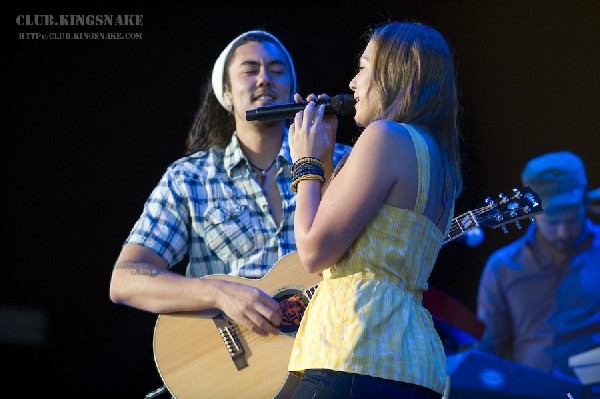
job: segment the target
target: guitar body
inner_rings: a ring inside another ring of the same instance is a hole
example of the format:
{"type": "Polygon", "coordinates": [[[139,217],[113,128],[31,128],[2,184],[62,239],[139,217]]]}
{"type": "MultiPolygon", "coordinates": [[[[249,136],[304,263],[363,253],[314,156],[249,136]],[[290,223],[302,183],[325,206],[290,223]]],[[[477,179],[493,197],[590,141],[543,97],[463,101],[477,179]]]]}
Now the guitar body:
{"type": "MultiPolygon", "coordinates": [[[[155,360],[160,375],[168,390],[176,399],[219,398],[254,399],[282,397],[297,383],[293,375],[288,375],[287,368],[298,325],[282,327],[282,334],[264,337],[225,319],[219,310],[209,310],[200,312],[183,312],[159,315],[155,326],[153,347],[155,360]],[[239,350],[231,351],[228,346],[239,346],[239,350]]],[[[299,261],[297,253],[293,252],[281,258],[266,276],[256,280],[224,275],[210,275],[202,278],[217,278],[254,286],[272,295],[280,303],[292,297],[308,295],[307,302],[312,294],[307,292],[321,281],[321,276],[306,272],[299,261]]]]}

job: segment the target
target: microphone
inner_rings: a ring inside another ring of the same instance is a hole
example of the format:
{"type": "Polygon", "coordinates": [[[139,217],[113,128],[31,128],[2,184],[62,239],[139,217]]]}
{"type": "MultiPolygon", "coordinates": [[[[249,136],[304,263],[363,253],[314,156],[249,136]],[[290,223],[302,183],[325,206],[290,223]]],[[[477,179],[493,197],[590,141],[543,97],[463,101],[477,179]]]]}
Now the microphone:
{"type": "MultiPolygon", "coordinates": [[[[261,120],[259,121],[289,119],[293,118],[298,111],[304,110],[308,102],[304,101],[300,103],[292,103],[258,107],[258,108],[246,111],[246,118],[248,121],[261,120]]],[[[325,104],[325,113],[332,114],[339,116],[347,116],[354,115],[355,111],[354,107],[355,101],[352,95],[346,94],[342,94],[331,97],[329,100],[316,100],[317,105],[325,104]]]]}

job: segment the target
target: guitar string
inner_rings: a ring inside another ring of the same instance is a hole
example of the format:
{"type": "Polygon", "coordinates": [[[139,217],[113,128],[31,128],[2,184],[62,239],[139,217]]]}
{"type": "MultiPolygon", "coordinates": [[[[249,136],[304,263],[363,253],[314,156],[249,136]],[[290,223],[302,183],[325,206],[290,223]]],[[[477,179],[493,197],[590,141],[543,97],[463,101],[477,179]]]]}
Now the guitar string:
{"type": "MultiPolygon", "coordinates": [[[[236,323],[232,322],[233,327],[232,336],[235,340],[239,341],[238,330],[242,335],[247,336],[246,340],[248,344],[253,344],[265,340],[266,338],[243,326],[241,326],[236,323]]],[[[483,215],[495,206],[489,205],[472,211],[470,212],[476,215],[483,215]]],[[[312,300],[312,295],[318,286],[318,284],[306,290],[302,291],[302,294],[312,300]]],[[[460,232],[464,233],[470,229],[464,230],[458,224],[458,227],[452,227],[447,235],[450,236],[450,232],[460,232]]],[[[290,296],[283,301],[286,302],[293,298],[298,299],[303,299],[302,295],[299,293],[290,296]]],[[[498,215],[493,215],[478,219],[482,222],[496,218],[498,215]]],[[[459,224],[457,220],[463,216],[461,215],[453,219],[453,223],[459,224]]],[[[527,207],[516,208],[519,210],[525,209],[527,207]]]]}
{"type": "MultiPolygon", "coordinates": [[[[495,206],[490,205],[485,207],[484,207],[471,211],[474,215],[483,215],[491,209],[495,206]]],[[[263,337],[253,332],[253,331],[242,326],[238,326],[241,333],[248,332],[256,339],[261,340],[264,338],[263,337]]],[[[311,299],[311,294],[318,286],[318,285],[301,292],[305,295],[303,296],[307,296],[311,299]]],[[[454,232],[465,232],[469,230],[464,231],[460,226],[456,227],[452,226],[449,233],[454,232]]],[[[287,298],[283,301],[288,301],[293,298],[298,299],[302,299],[302,294],[295,294],[287,298]]],[[[498,215],[493,215],[478,219],[483,222],[493,219],[498,215]]],[[[452,219],[458,225],[458,219],[462,217],[462,215],[452,219]]],[[[517,209],[520,210],[524,209],[526,207],[522,207],[517,209]]],[[[238,329],[235,329],[236,334],[238,329]]],[[[237,339],[237,333],[236,336],[237,339]]]]}
{"type": "MultiPolygon", "coordinates": [[[[453,219],[453,222],[449,231],[448,236],[450,236],[450,233],[461,232],[465,232],[470,229],[464,230],[459,226],[455,228],[454,223],[458,224],[458,219],[464,216],[461,215],[453,219]]],[[[477,209],[470,212],[476,215],[482,215],[488,212],[497,205],[490,204],[490,205],[483,207],[477,209]]],[[[482,222],[486,222],[493,219],[497,217],[497,213],[496,215],[492,215],[479,219],[482,222]]],[[[515,194],[515,196],[502,200],[502,203],[509,202],[518,197],[515,194]]],[[[524,209],[528,207],[522,206],[524,207],[517,208],[511,211],[518,211],[524,209]]],[[[517,220],[528,217],[528,215],[524,215],[520,218],[516,219],[517,220]]],[[[510,213],[506,211],[500,213],[510,213]]]]}
{"type": "MultiPolygon", "coordinates": [[[[242,344],[239,338],[239,333],[246,333],[250,335],[245,340],[249,344],[253,344],[264,340],[267,338],[253,332],[253,331],[232,321],[231,324],[232,328],[231,334],[236,344],[242,344]]],[[[480,208],[469,212],[475,215],[482,215],[494,208],[496,205],[490,204],[484,207],[480,208]]],[[[302,291],[302,294],[310,300],[318,285],[316,285],[306,290],[302,291]]],[[[288,301],[292,298],[303,299],[300,293],[287,297],[284,301],[288,301]]],[[[482,218],[481,221],[492,219],[497,217],[497,214],[482,218]]],[[[458,220],[465,216],[461,215],[453,219],[453,223],[458,224],[458,220]]],[[[458,231],[462,231],[459,224],[458,227],[449,230],[455,232],[458,231]]],[[[525,207],[517,208],[519,210],[525,209],[525,207]]],[[[507,201],[503,201],[504,204],[507,201]]],[[[271,165],[268,169],[270,169],[271,165]]]]}
{"type": "MultiPolygon", "coordinates": [[[[451,233],[462,232],[462,233],[466,232],[471,229],[470,228],[465,230],[459,226],[455,226],[454,224],[458,224],[458,220],[454,219],[453,221],[453,225],[450,229],[448,235],[451,235],[451,233]]],[[[492,215],[486,217],[480,218],[478,219],[480,223],[485,223],[490,220],[493,220],[497,218],[497,215],[492,215]]],[[[515,221],[536,215],[534,214],[527,214],[517,218],[516,219],[511,217],[515,221]]],[[[501,212],[504,213],[510,213],[508,212],[501,212]]],[[[525,208],[520,208],[520,210],[521,210],[525,208]]],[[[482,214],[486,212],[482,212],[481,214],[482,214]]]]}
{"type": "MultiPolygon", "coordinates": [[[[462,217],[462,215],[458,217],[453,219],[453,223],[449,231],[448,235],[450,235],[450,233],[461,232],[465,232],[471,229],[467,229],[465,231],[462,227],[461,229],[458,219],[462,217]]],[[[480,223],[480,225],[483,221],[484,223],[490,220],[497,218],[497,215],[492,215],[485,217],[481,218],[477,218],[480,223]]],[[[484,214],[488,211],[480,211],[479,213],[475,212],[473,212],[476,216],[477,214],[482,215],[484,214]]],[[[529,215],[524,215],[520,218],[525,218],[529,215]]],[[[520,208],[520,210],[524,209],[525,208],[520,208]]],[[[509,213],[507,212],[501,212],[504,213],[509,213]]]]}
{"type": "MultiPolygon", "coordinates": [[[[233,334],[235,338],[238,338],[237,332],[238,330],[243,333],[248,331],[253,337],[259,341],[265,338],[255,333],[251,330],[247,328],[234,323],[238,328],[234,329],[234,333],[233,334]]],[[[476,215],[482,215],[495,207],[495,205],[491,204],[490,205],[476,209],[470,212],[476,215]]],[[[302,291],[303,295],[311,299],[312,295],[318,286],[318,284],[306,290],[302,291]]],[[[451,227],[450,232],[467,232],[460,227],[451,227]]],[[[288,302],[291,298],[302,299],[302,296],[299,294],[295,294],[283,300],[288,302]]],[[[491,215],[480,219],[481,221],[485,221],[496,218],[498,215],[491,215]]],[[[462,217],[461,215],[453,219],[453,225],[454,223],[458,224],[458,219],[462,217]]],[[[508,201],[503,200],[503,203],[514,199],[517,196],[515,196],[508,199],[508,201]]],[[[521,210],[527,207],[520,207],[515,210],[521,210]]],[[[249,339],[248,341],[250,344],[251,342],[249,339]]],[[[506,212],[500,212],[503,213],[508,213],[506,212]]],[[[521,217],[525,218],[526,216],[521,217]]]]}

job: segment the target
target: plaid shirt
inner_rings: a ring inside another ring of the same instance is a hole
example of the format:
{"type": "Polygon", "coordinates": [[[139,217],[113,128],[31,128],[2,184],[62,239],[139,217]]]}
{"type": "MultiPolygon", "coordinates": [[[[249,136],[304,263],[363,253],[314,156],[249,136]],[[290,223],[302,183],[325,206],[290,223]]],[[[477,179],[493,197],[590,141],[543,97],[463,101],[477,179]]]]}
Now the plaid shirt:
{"type": "MultiPolygon", "coordinates": [[[[214,148],[181,158],[170,165],[146,201],[143,211],[125,242],[150,248],[162,257],[172,266],[180,262],[189,254],[186,275],[196,277],[212,274],[228,274],[248,278],[262,278],[280,258],[288,253],[296,250],[293,226],[296,197],[290,188],[291,180],[291,159],[288,140],[286,132],[276,164],[278,168],[276,182],[281,193],[283,213],[280,225],[276,226],[264,193],[253,177],[235,134],[226,149],[214,148]]],[[[335,165],[350,151],[351,147],[336,143],[334,153],[335,165]]]]}

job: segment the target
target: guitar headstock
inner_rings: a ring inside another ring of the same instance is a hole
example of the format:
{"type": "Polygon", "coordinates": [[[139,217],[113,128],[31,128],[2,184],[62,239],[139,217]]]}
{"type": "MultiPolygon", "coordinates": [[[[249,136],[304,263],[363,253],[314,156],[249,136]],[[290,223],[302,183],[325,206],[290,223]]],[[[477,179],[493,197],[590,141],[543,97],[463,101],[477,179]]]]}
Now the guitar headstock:
{"type": "Polygon", "coordinates": [[[543,212],[542,202],[538,194],[528,187],[526,187],[520,190],[516,188],[512,189],[512,196],[508,196],[500,193],[496,201],[489,197],[486,200],[486,205],[482,207],[472,211],[477,222],[481,226],[496,228],[500,227],[506,232],[506,225],[514,222],[518,229],[521,229],[520,220],[527,218],[533,221],[533,216],[543,212]]]}
{"type": "Polygon", "coordinates": [[[506,225],[514,222],[518,229],[521,229],[520,220],[528,217],[533,222],[533,216],[543,212],[542,203],[539,195],[528,187],[523,188],[525,189],[520,190],[513,188],[513,195],[509,197],[501,193],[498,196],[498,200],[495,201],[488,197],[485,206],[469,211],[458,216],[453,219],[448,233],[445,238],[444,243],[449,242],[459,237],[480,226],[496,228],[501,226],[504,233],[508,232],[506,225]]]}

